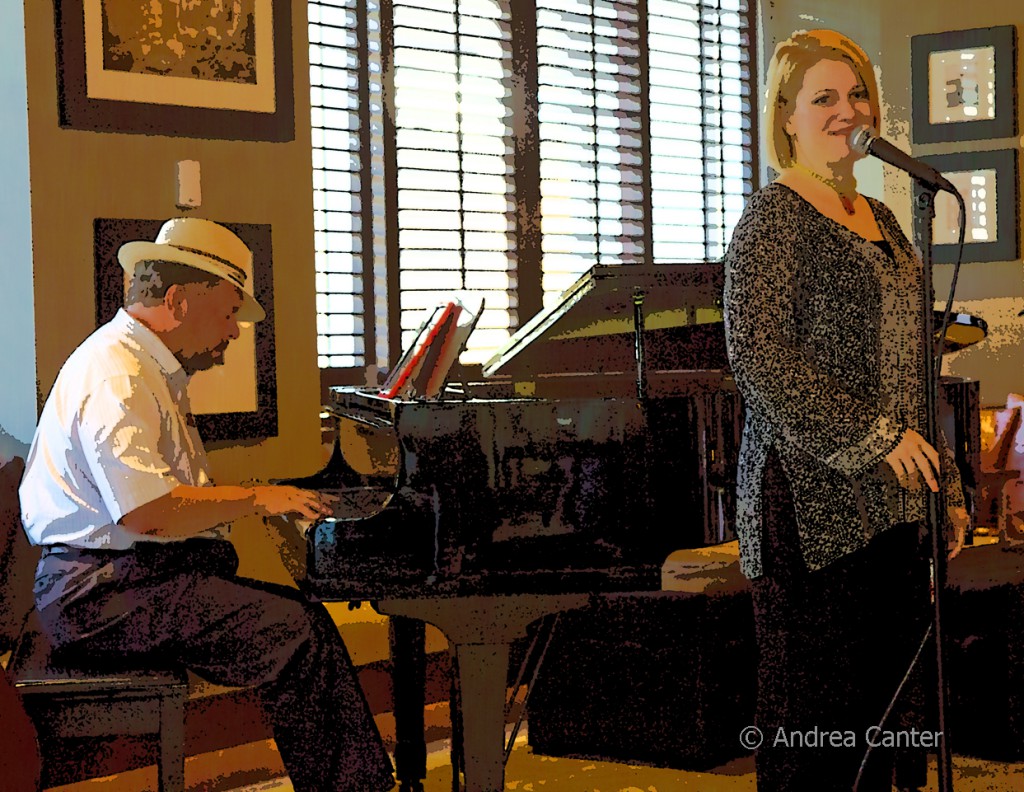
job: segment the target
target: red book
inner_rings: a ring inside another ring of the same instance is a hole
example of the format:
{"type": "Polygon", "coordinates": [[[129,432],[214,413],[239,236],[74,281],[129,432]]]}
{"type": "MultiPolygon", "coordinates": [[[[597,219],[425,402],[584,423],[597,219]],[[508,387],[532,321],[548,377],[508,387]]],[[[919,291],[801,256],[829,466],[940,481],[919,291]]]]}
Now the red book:
{"type": "Polygon", "coordinates": [[[444,339],[438,359],[430,375],[422,395],[429,399],[435,399],[441,396],[453,366],[463,350],[479,319],[483,312],[484,304],[482,299],[480,306],[475,315],[465,306],[459,305],[460,309],[444,339]]]}
{"type": "Polygon", "coordinates": [[[420,367],[426,354],[456,307],[454,302],[450,302],[436,308],[431,316],[421,328],[409,350],[400,360],[382,387],[380,395],[386,398],[394,398],[411,388],[410,378],[420,367]]]}
{"type": "Polygon", "coordinates": [[[412,376],[412,384],[410,396],[432,398],[436,397],[437,393],[431,391],[432,385],[436,380],[444,360],[445,354],[450,348],[458,326],[458,319],[463,310],[462,305],[456,302],[447,317],[441,322],[437,332],[422,360],[421,364],[412,376]]]}

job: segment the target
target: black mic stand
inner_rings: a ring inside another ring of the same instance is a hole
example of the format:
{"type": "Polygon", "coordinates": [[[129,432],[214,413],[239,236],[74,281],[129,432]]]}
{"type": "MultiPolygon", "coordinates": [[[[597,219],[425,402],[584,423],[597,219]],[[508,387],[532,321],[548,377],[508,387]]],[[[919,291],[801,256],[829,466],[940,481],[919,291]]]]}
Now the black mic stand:
{"type": "MultiPolygon", "coordinates": [[[[940,733],[938,748],[938,792],[952,792],[952,768],[947,719],[949,698],[948,680],[946,676],[945,636],[942,619],[942,606],[946,575],[946,548],[944,539],[945,503],[943,488],[940,481],[939,492],[927,491],[927,524],[931,539],[933,583],[933,602],[932,625],[934,635],[938,729],[940,733]]],[[[933,317],[932,234],[936,188],[925,182],[916,179],[917,190],[914,204],[915,238],[922,261],[923,290],[924,364],[927,422],[925,439],[935,449],[940,449],[937,413],[938,368],[942,359],[937,360],[933,317]]]]}

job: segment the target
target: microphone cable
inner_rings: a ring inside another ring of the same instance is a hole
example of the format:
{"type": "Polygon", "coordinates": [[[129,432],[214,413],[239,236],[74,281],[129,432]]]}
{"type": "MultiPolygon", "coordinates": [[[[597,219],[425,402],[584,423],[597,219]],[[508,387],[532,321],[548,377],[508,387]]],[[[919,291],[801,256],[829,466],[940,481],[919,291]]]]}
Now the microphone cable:
{"type": "MultiPolygon", "coordinates": [[[[885,724],[920,658],[924,648],[927,644],[932,632],[933,625],[929,623],[914,655],[886,708],[880,720],[875,728],[880,732],[885,724]]],[[[869,741],[861,762],[851,792],[858,792],[860,782],[872,750],[875,746],[869,741]]]]}
{"type": "Polygon", "coordinates": [[[935,369],[937,379],[941,374],[941,357],[943,353],[946,340],[946,331],[953,302],[963,255],[966,227],[966,211],[964,198],[958,190],[950,193],[956,200],[958,204],[959,216],[958,253],[954,267],[942,323],[935,347],[935,369]]]}

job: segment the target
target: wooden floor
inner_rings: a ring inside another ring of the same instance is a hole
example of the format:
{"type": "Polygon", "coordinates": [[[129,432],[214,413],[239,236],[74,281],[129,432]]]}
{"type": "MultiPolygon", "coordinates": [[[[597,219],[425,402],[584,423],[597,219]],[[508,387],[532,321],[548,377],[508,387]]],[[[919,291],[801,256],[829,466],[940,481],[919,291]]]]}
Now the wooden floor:
{"type": "MultiPolygon", "coordinates": [[[[518,739],[506,772],[506,789],[522,792],[672,792],[693,790],[697,792],[753,792],[756,788],[752,758],[739,759],[705,773],[534,755],[522,734],[518,739]]],[[[293,789],[286,777],[274,743],[270,740],[188,758],[186,765],[186,782],[189,792],[289,792],[293,789]]],[[[954,756],[954,788],[956,792],[1017,792],[1024,788],[1024,763],[1007,764],[954,756]]],[[[156,767],[150,767],[112,777],[52,788],[55,792],[156,792],[156,767]]],[[[425,792],[451,792],[451,771],[446,740],[431,744],[425,792]]],[[[937,792],[935,767],[932,761],[927,792],[937,792]]]]}

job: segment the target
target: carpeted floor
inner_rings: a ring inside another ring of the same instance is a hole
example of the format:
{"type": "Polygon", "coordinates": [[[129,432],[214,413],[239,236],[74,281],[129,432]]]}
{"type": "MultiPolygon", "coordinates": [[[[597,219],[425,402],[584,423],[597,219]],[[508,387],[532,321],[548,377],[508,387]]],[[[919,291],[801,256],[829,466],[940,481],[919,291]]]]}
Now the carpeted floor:
{"type": "MultiPolygon", "coordinates": [[[[756,788],[752,758],[737,760],[704,773],[575,759],[545,757],[533,754],[523,736],[519,736],[506,772],[506,790],[520,792],[753,792],[756,788]]],[[[293,786],[284,777],[278,754],[272,740],[189,758],[186,765],[187,788],[192,792],[290,792],[293,786]]],[[[1024,763],[1005,764],[964,757],[954,757],[954,787],[957,792],[1016,792],[1024,788],[1024,763]]],[[[114,777],[55,788],[51,792],[148,792],[156,788],[156,768],[147,768],[114,777]]],[[[451,792],[451,775],[447,744],[442,741],[431,745],[424,792],[451,792]]],[[[926,792],[937,792],[936,771],[932,761],[926,792]]]]}

